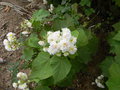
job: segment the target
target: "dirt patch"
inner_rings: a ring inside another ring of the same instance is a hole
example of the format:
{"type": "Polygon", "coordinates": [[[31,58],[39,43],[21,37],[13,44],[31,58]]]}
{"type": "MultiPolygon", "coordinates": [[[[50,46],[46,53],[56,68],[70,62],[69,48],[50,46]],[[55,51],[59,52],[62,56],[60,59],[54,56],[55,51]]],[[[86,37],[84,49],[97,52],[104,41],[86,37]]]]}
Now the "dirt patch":
{"type": "MultiPolygon", "coordinates": [[[[8,71],[9,65],[9,64],[13,62],[17,62],[19,59],[21,55],[20,51],[19,50],[14,52],[9,52],[5,50],[3,45],[3,41],[6,37],[6,34],[9,32],[13,32],[19,34],[21,32],[19,28],[18,27],[23,18],[16,12],[11,8],[8,7],[8,9],[10,10],[6,11],[7,7],[5,6],[0,6],[0,58],[4,58],[2,59],[6,60],[6,63],[2,64],[0,64],[0,90],[13,90],[11,86],[11,74],[9,70],[8,71]]],[[[16,5],[23,6],[27,4],[21,1],[23,0],[2,0],[2,2],[9,2],[16,5]]]]}

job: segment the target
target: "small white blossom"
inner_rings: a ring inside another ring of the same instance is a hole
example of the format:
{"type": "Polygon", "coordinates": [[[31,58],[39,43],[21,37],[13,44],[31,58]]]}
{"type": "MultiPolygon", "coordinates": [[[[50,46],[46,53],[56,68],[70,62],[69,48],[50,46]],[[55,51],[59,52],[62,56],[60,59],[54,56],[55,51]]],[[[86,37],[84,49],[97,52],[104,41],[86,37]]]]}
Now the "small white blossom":
{"type": "Polygon", "coordinates": [[[54,9],[54,8],[53,4],[50,4],[50,7],[49,12],[51,12],[52,13],[54,9]]]}
{"type": "Polygon", "coordinates": [[[3,43],[5,47],[6,50],[9,51],[14,51],[18,49],[19,49],[20,45],[20,44],[16,38],[15,33],[9,32],[7,35],[7,39],[4,39],[3,43]]]}
{"type": "Polygon", "coordinates": [[[43,41],[39,41],[38,44],[42,46],[46,45],[45,44],[45,42],[43,41]]]}
{"type": "Polygon", "coordinates": [[[105,86],[103,84],[103,80],[104,76],[102,75],[98,76],[95,80],[96,81],[91,83],[95,83],[92,85],[96,84],[99,88],[105,88],[105,86]]]}
{"type": "Polygon", "coordinates": [[[25,83],[21,84],[19,84],[18,88],[23,90],[27,88],[27,84],[25,83]]]}
{"type": "Polygon", "coordinates": [[[69,53],[71,54],[75,54],[75,53],[77,50],[76,46],[70,46],[69,49],[69,53]]]}
{"type": "Polygon", "coordinates": [[[6,39],[4,39],[3,44],[6,45],[4,46],[9,45],[9,41],[6,39]]]}
{"type": "Polygon", "coordinates": [[[22,72],[20,72],[17,74],[17,78],[19,78],[23,80],[24,80],[28,79],[27,74],[22,72]]]}
{"type": "Polygon", "coordinates": [[[25,35],[27,35],[31,33],[27,31],[23,31],[22,34],[25,35]]]}
{"type": "Polygon", "coordinates": [[[24,23],[30,28],[32,28],[32,24],[29,20],[25,20],[24,23]]]}
{"type": "Polygon", "coordinates": [[[43,0],[43,4],[47,4],[48,3],[47,0],[43,0]]]}
{"type": "Polygon", "coordinates": [[[12,85],[15,89],[16,87],[17,89],[18,85],[17,83],[13,83],[12,85]]]}
{"type": "Polygon", "coordinates": [[[15,33],[9,32],[7,35],[7,39],[10,41],[15,41],[16,39],[15,33]]]}
{"type": "Polygon", "coordinates": [[[44,52],[47,52],[48,50],[47,46],[46,48],[45,46],[43,49],[44,52]]]}

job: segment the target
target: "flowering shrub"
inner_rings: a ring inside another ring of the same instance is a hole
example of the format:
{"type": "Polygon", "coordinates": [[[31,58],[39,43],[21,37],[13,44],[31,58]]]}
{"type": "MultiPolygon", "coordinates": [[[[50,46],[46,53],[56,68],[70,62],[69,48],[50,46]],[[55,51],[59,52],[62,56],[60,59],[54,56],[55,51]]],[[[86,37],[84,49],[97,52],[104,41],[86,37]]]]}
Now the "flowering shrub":
{"type": "MultiPolygon", "coordinates": [[[[16,34],[11,32],[7,34],[7,39],[4,40],[3,43],[7,51],[14,51],[20,49],[24,50],[21,59],[25,62],[23,66],[25,66],[30,69],[30,76],[28,77],[25,73],[19,72],[17,76],[18,81],[13,83],[13,87],[17,89],[29,90],[29,86],[28,86],[30,82],[34,82],[35,84],[34,89],[37,90],[50,90],[51,85],[58,86],[69,86],[75,78],[76,73],[85,70],[85,69],[88,64],[88,63],[96,53],[98,49],[98,43],[101,39],[99,41],[94,32],[98,32],[90,30],[93,28],[95,29],[97,28],[98,29],[102,26],[101,23],[96,24],[92,26],[89,25],[91,25],[91,21],[89,16],[95,12],[93,8],[91,8],[91,1],[89,0],[80,0],[80,4],[76,3],[70,3],[71,0],[62,0],[61,4],[57,4],[55,1],[53,4],[45,0],[43,0],[43,4],[46,6],[39,10],[35,12],[30,20],[24,20],[21,24],[21,28],[23,31],[21,32],[22,36],[21,38],[20,38],[22,42],[19,42],[16,37],[15,35],[16,34]],[[78,8],[80,8],[79,5],[82,7],[83,13],[79,12],[78,8]],[[82,21],[82,20],[87,20],[83,22],[82,21]]],[[[120,64],[119,66],[120,60],[119,61],[120,51],[120,30],[120,22],[117,23],[112,26],[115,30],[115,32],[110,35],[109,34],[109,39],[108,39],[111,50],[109,51],[114,55],[112,56],[107,56],[105,60],[100,64],[100,67],[102,71],[102,75],[98,76],[94,81],[92,84],[97,86],[100,88],[106,88],[106,84],[109,89],[110,90],[119,90],[120,74],[120,70],[119,72],[120,64]],[[104,80],[107,76],[108,80],[104,80]]],[[[113,0],[116,4],[119,7],[118,0],[113,0]]],[[[101,37],[102,35],[101,35],[97,37],[101,37]]]]}

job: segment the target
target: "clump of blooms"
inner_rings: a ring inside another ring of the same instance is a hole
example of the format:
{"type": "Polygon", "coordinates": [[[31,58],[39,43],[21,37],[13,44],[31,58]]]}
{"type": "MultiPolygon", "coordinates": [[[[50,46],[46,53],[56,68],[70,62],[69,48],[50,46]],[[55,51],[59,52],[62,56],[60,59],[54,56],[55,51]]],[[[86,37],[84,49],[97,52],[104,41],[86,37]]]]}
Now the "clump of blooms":
{"type": "Polygon", "coordinates": [[[20,72],[17,74],[18,82],[17,83],[15,82],[12,84],[15,89],[18,89],[16,88],[23,90],[29,90],[27,83],[29,82],[28,79],[28,77],[26,73],[20,72]]]}
{"type": "Polygon", "coordinates": [[[37,42],[39,43],[39,45],[43,46],[43,51],[47,52],[51,55],[55,55],[60,56],[62,55],[67,56],[71,54],[72,54],[72,55],[76,53],[77,49],[76,45],[77,39],[77,38],[71,35],[71,33],[70,29],[66,28],[62,28],[62,32],[58,31],[52,32],[51,31],[47,32],[47,43],[43,42],[45,41],[41,41],[37,42]],[[50,44],[49,45],[49,46],[46,45],[50,44]]]}
{"type": "Polygon", "coordinates": [[[96,81],[91,83],[94,85],[95,84],[100,88],[105,88],[104,84],[103,86],[104,79],[103,81],[104,77],[105,76],[101,75],[99,76],[94,80],[96,81]]]}
{"type": "Polygon", "coordinates": [[[6,50],[9,51],[14,51],[18,49],[19,49],[20,45],[20,44],[17,39],[15,35],[15,33],[9,32],[7,35],[7,39],[4,39],[3,43],[5,47],[6,50]]]}
{"type": "Polygon", "coordinates": [[[53,13],[54,8],[53,4],[50,4],[50,8],[47,10],[52,13],[53,13]]]}
{"type": "Polygon", "coordinates": [[[32,28],[32,23],[28,20],[24,20],[21,24],[21,26],[23,29],[32,28]]]}

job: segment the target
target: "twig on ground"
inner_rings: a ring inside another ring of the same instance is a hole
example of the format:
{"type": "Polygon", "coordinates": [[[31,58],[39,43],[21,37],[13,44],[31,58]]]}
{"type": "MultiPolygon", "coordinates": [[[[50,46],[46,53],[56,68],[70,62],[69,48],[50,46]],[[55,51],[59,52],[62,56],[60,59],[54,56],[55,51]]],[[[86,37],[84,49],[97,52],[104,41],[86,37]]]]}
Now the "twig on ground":
{"type": "Polygon", "coordinates": [[[29,17],[30,19],[31,15],[30,17],[30,12],[24,8],[18,5],[16,5],[6,2],[0,2],[0,5],[7,6],[11,7],[12,8],[18,13],[23,16],[25,15],[29,17]]]}

